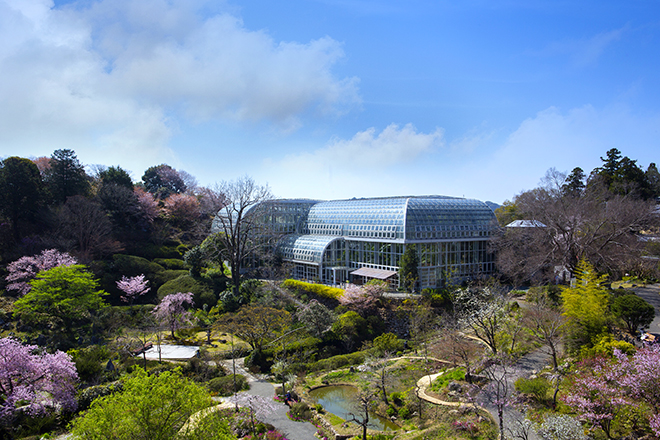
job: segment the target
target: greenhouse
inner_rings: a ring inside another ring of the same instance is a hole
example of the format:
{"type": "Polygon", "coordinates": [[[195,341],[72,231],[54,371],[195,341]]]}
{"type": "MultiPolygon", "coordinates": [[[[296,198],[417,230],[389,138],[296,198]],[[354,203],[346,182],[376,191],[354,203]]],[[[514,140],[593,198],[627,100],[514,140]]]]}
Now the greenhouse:
{"type": "Polygon", "coordinates": [[[414,246],[419,260],[419,288],[438,287],[450,280],[457,282],[489,275],[493,272],[493,259],[488,250],[488,240],[497,226],[495,215],[485,203],[476,200],[438,196],[423,196],[341,200],[320,202],[309,200],[278,200],[270,202],[263,220],[275,231],[287,234],[280,241],[277,249],[283,260],[291,265],[292,277],[329,284],[339,284],[347,282],[363,282],[371,278],[384,279],[396,285],[400,260],[407,246],[414,246]]]}

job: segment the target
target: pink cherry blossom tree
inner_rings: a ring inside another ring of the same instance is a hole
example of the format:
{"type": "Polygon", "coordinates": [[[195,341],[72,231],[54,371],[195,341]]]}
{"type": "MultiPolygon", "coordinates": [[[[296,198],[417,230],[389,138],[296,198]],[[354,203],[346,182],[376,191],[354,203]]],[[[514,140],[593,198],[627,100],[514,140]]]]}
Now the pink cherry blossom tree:
{"type": "Polygon", "coordinates": [[[578,366],[578,371],[568,389],[568,394],[563,397],[563,401],[576,412],[595,427],[600,427],[607,437],[611,439],[611,429],[613,421],[625,407],[632,403],[629,394],[623,385],[625,372],[621,367],[621,363],[602,357],[583,360],[578,366]]]}
{"type": "Polygon", "coordinates": [[[0,423],[6,426],[11,426],[13,420],[20,415],[31,416],[39,416],[63,410],[72,411],[77,408],[77,402],[75,396],[75,385],[79,379],[74,363],[68,354],[58,351],[53,354],[40,352],[36,345],[25,345],[13,338],[1,338],[0,343],[0,423]]]}
{"type": "Polygon", "coordinates": [[[339,302],[343,305],[356,312],[363,315],[370,311],[375,305],[377,300],[382,296],[386,289],[386,285],[384,282],[374,281],[361,286],[350,284],[346,287],[342,296],[338,298],[339,302]]]}
{"type": "Polygon", "coordinates": [[[229,401],[238,405],[238,406],[245,407],[249,410],[250,419],[253,435],[255,432],[256,422],[257,421],[277,410],[277,406],[272,399],[269,399],[259,395],[253,395],[246,392],[242,392],[228,398],[229,401]]]}
{"type": "Polygon", "coordinates": [[[9,273],[5,279],[9,283],[6,287],[6,291],[13,291],[17,292],[19,297],[23,296],[29,292],[31,288],[29,281],[35,278],[39,272],[51,269],[60,266],[71,266],[78,263],[76,259],[67,253],[58,251],[55,249],[41,251],[41,254],[23,257],[13,262],[8,264],[7,269],[9,273]]]}
{"type": "Polygon", "coordinates": [[[152,223],[158,216],[160,212],[160,209],[157,202],[152,193],[148,192],[143,189],[139,187],[135,187],[134,192],[137,198],[138,204],[144,218],[148,223],[152,223]]]}
{"type": "Polygon", "coordinates": [[[170,329],[172,338],[175,338],[174,332],[186,325],[191,323],[192,313],[186,310],[186,304],[193,305],[193,292],[183,293],[179,292],[165,296],[161,301],[159,305],[154,308],[152,312],[157,319],[167,325],[170,329]]]}
{"type": "Polygon", "coordinates": [[[132,305],[136,298],[146,293],[151,289],[148,286],[148,280],[144,279],[146,275],[142,274],[134,277],[129,277],[123,276],[122,279],[116,282],[118,289],[125,293],[125,296],[121,296],[121,300],[132,305]]]}
{"type": "Polygon", "coordinates": [[[628,388],[632,397],[640,400],[648,404],[652,411],[649,420],[650,425],[656,436],[660,436],[660,346],[654,345],[655,346],[646,347],[639,349],[630,359],[624,354],[617,350],[615,353],[619,363],[619,368],[626,373],[622,379],[622,385],[628,388]]]}

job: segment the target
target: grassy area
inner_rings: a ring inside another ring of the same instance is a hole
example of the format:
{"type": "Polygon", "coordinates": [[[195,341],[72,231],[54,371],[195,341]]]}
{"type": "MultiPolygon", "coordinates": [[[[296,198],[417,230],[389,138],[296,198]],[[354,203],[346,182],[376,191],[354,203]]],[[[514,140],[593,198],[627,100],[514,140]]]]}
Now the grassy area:
{"type": "MultiPolygon", "coordinates": [[[[373,401],[376,412],[382,415],[393,416],[397,424],[403,428],[395,434],[397,439],[414,440],[430,439],[489,440],[497,438],[497,429],[487,415],[479,414],[472,410],[457,412],[455,408],[433,405],[418,399],[415,393],[416,382],[424,375],[437,372],[447,365],[435,362],[426,364],[423,360],[403,359],[389,364],[386,384],[389,406],[385,404],[380,395],[373,401]]],[[[326,384],[341,383],[375,387],[375,378],[372,372],[362,372],[357,369],[344,368],[328,372],[321,372],[306,376],[303,386],[298,388],[303,396],[302,390],[326,384]]],[[[348,423],[336,415],[326,412],[321,415],[340,435],[358,434],[359,426],[348,423]]],[[[460,372],[447,375],[445,386],[455,375],[460,376],[460,372]]],[[[387,439],[393,437],[389,433],[374,438],[387,439]]]]}

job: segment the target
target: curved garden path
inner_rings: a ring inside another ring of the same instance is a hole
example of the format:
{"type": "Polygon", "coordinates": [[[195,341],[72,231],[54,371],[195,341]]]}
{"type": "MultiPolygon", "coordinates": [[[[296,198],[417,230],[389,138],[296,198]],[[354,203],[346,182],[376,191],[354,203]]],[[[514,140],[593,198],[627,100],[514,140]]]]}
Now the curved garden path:
{"type": "MultiPolygon", "coordinates": [[[[287,415],[289,407],[283,403],[273,401],[277,409],[273,412],[265,416],[260,418],[261,421],[272,425],[279,431],[284,434],[288,440],[306,440],[315,439],[314,435],[317,431],[316,427],[310,422],[295,422],[289,419],[287,415]]],[[[257,395],[272,400],[275,395],[275,386],[263,378],[257,377],[244,368],[244,358],[236,359],[236,372],[245,376],[250,384],[250,389],[247,393],[253,395],[257,395]]],[[[216,400],[223,402],[216,408],[222,408],[233,407],[232,403],[223,398],[217,398],[216,400]]],[[[223,366],[229,371],[232,372],[232,359],[223,362],[223,366]]]]}

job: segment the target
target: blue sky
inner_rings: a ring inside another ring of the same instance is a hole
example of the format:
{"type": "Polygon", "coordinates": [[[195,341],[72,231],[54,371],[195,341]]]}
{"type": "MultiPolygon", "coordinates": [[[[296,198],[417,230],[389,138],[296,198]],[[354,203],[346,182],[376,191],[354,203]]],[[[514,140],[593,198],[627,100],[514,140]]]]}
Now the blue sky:
{"type": "Polygon", "coordinates": [[[84,1],[0,0],[0,156],[48,156],[57,148],[72,148],[84,164],[121,165],[138,181],[147,167],[164,163],[194,175],[202,186],[247,175],[270,187],[276,196],[326,199],[419,194],[441,194],[501,202],[536,186],[550,167],[566,172],[579,165],[587,172],[597,166],[607,150],[617,148],[645,169],[652,162],[660,162],[660,3],[653,1],[470,0],[460,1],[296,0],[292,1],[116,0],[84,1]]]}

